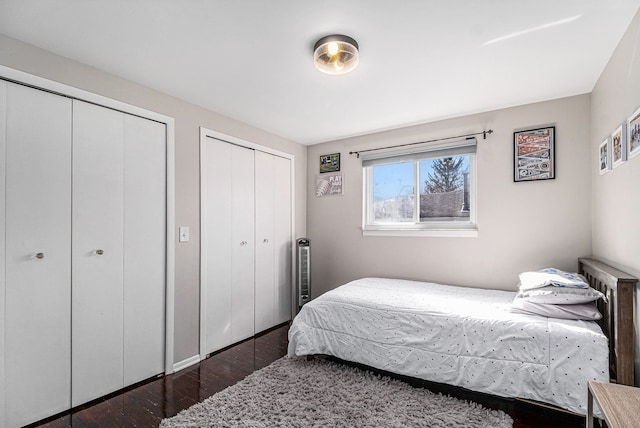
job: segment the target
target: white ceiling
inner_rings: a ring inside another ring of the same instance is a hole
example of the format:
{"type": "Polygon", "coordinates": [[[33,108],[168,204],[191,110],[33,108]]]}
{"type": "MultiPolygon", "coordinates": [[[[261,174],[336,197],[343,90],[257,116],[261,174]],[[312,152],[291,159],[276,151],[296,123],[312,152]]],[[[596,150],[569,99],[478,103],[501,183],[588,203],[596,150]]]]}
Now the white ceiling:
{"type": "Polygon", "coordinates": [[[640,5],[640,0],[314,0],[0,0],[0,33],[93,66],[306,145],[494,109],[590,92],[640,5]],[[317,72],[312,62],[312,49],[317,38],[334,33],[348,34],[360,43],[361,62],[354,71],[340,77],[317,72]]]}

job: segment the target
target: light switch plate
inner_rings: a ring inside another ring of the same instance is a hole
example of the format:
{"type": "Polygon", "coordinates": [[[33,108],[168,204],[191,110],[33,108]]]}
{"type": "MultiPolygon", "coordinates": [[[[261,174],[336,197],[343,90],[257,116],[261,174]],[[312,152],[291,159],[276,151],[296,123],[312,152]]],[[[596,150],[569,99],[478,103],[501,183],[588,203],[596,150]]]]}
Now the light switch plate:
{"type": "Polygon", "coordinates": [[[182,227],[179,227],[179,242],[187,242],[190,240],[189,233],[189,227],[184,226],[180,226],[182,227]]]}

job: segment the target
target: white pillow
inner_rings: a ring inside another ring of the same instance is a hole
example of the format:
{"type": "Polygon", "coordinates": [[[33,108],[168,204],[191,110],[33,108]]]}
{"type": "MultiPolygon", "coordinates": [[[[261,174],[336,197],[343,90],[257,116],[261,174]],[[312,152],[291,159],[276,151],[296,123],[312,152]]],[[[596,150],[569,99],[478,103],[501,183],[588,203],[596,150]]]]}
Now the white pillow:
{"type": "Polygon", "coordinates": [[[579,288],[565,288],[553,286],[546,286],[539,288],[519,291],[516,297],[527,300],[534,303],[553,304],[578,304],[592,302],[601,298],[606,299],[604,294],[590,287],[585,289],[579,288]]]}
{"type": "Polygon", "coordinates": [[[545,317],[565,319],[594,320],[598,320],[602,318],[601,314],[593,303],[562,305],[533,303],[525,299],[515,298],[510,308],[510,312],[534,315],[540,315],[545,317]]]}
{"type": "Polygon", "coordinates": [[[520,282],[519,286],[521,290],[527,290],[552,285],[558,287],[581,288],[588,288],[589,286],[584,277],[576,273],[572,273],[553,268],[548,268],[538,271],[524,272],[519,275],[520,282]]]}

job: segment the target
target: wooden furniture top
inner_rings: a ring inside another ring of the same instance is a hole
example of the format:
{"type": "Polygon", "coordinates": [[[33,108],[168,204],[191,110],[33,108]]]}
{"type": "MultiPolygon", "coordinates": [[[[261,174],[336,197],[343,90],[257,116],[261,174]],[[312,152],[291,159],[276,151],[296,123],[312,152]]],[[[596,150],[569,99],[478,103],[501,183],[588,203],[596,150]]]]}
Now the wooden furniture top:
{"type": "Polygon", "coordinates": [[[607,425],[611,428],[629,428],[638,427],[640,424],[638,413],[640,409],[640,389],[623,385],[608,383],[604,383],[589,381],[588,386],[603,412],[607,425]]]}

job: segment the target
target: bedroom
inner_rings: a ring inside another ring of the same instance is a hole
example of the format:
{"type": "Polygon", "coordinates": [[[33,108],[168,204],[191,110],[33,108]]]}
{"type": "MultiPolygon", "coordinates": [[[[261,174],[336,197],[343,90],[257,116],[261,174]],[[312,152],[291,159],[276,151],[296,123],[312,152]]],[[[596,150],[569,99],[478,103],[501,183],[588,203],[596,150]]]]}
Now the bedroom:
{"type": "MultiPolygon", "coordinates": [[[[634,220],[640,197],[634,187],[640,173],[638,159],[632,159],[607,175],[598,176],[594,153],[604,138],[640,105],[637,63],[639,18],[635,16],[621,38],[617,49],[603,65],[592,88],[555,99],[496,109],[332,142],[306,146],[186,102],[117,76],[7,36],[0,38],[0,64],[167,115],[176,118],[176,226],[190,226],[191,241],[175,244],[175,310],[173,364],[186,361],[199,354],[199,202],[198,149],[199,127],[203,126],[291,154],[296,158],[295,237],[308,236],[313,242],[313,276],[314,296],[354,278],[377,275],[422,278],[445,283],[491,288],[513,288],[519,272],[550,265],[575,271],[577,256],[592,255],[636,276],[640,274],[638,239],[640,231],[634,220]],[[347,154],[352,150],[478,131],[487,128],[494,129],[494,134],[478,143],[478,238],[425,238],[363,237],[360,230],[362,213],[361,167],[358,159],[347,154]],[[514,184],[512,173],[513,130],[555,124],[557,132],[557,178],[547,182],[514,184]],[[341,152],[344,177],[344,196],[316,199],[315,186],[319,155],[341,152]]],[[[9,24],[5,21],[0,28],[2,34],[9,24]]]]}

